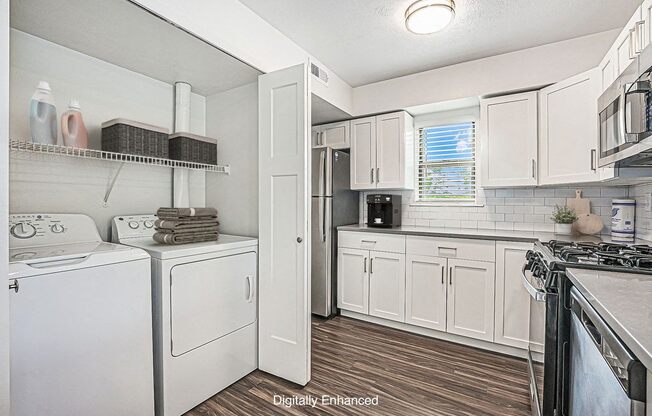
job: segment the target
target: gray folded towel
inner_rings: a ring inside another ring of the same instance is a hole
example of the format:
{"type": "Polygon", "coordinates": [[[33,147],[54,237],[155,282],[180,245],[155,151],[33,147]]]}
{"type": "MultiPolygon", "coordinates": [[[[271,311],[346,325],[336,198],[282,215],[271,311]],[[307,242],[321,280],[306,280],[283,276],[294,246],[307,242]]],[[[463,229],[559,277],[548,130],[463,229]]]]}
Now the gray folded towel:
{"type": "Polygon", "coordinates": [[[219,223],[216,218],[208,219],[196,219],[191,219],[169,220],[163,219],[159,219],[155,221],[155,225],[157,229],[185,230],[201,229],[205,227],[217,227],[219,223]]]}
{"type": "Polygon", "coordinates": [[[197,217],[205,217],[212,218],[217,216],[217,210],[214,208],[176,208],[160,207],[157,212],[157,216],[162,219],[176,219],[190,217],[192,218],[197,217]]]}
{"type": "Polygon", "coordinates": [[[161,244],[175,245],[213,241],[217,241],[218,237],[218,233],[216,232],[192,233],[167,233],[157,232],[153,235],[153,239],[157,242],[161,244]]]}

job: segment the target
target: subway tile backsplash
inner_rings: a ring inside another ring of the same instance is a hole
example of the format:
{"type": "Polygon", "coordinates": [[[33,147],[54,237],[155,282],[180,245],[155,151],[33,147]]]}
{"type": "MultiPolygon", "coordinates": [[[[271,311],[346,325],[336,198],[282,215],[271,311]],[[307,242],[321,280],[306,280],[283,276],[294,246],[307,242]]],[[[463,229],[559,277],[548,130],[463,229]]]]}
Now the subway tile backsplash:
{"type": "Polygon", "coordinates": [[[636,200],[636,237],[652,241],[652,207],[648,206],[648,197],[652,192],[652,183],[644,184],[629,187],[629,196],[636,200]]]}
{"type": "MultiPolygon", "coordinates": [[[[374,193],[402,194],[402,225],[410,226],[513,230],[553,232],[554,224],[550,218],[555,205],[566,205],[566,198],[575,198],[575,189],[581,189],[583,198],[590,199],[592,213],[600,215],[605,225],[602,234],[608,234],[610,230],[612,198],[628,197],[631,193],[627,186],[612,187],[588,186],[580,187],[571,186],[567,187],[543,188],[513,188],[480,190],[477,206],[431,206],[413,203],[413,191],[394,191],[362,192],[360,198],[360,223],[366,223],[366,195],[374,193]]],[[[646,212],[647,217],[640,217],[645,227],[641,232],[652,234],[652,215],[646,212]]],[[[639,192],[652,192],[652,183],[639,192]]],[[[637,223],[642,206],[639,201],[637,208],[637,223]]]]}

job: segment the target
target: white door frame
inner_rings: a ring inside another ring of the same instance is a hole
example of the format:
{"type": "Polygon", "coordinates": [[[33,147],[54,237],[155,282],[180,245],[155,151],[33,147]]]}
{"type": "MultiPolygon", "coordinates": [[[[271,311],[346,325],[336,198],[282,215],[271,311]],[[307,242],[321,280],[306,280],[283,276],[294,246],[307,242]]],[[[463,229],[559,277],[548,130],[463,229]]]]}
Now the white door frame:
{"type": "MultiPolygon", "coordinates": [[[[0,0],[0,26],[1,30],[0,39],[0,98],[0,148],[4,150],[0,152],[0,276],[8,276],[8,207],[9,203],[8,192],[8,164],[9,106],[9,0],[0,0]]],[[[3,287],[0,291],[0,416],[9,415],[9,326],[8,283],[6,279],[3,287]]]]}
{"type": "Polygon", "coordinates": [[[307,69],[305,63],[259,76],[259,340],[259,369],[301,385],[307,384],[310,379],[311,306],[310,275],[310,159],[311,155],[310,136],[310,95],[307,69]]]}

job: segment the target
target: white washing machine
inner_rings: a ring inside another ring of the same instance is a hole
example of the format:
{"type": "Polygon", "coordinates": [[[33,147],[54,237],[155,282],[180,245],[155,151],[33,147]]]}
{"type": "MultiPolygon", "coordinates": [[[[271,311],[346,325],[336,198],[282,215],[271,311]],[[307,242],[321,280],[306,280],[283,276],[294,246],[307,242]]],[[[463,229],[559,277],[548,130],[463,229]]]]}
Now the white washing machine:
{"type": "Polygon", "coordinates": [[[181,415],[257,368],[257,239],[220,234],[218,241],[177,245],[161,245],[152,239],[155,215],[128,215],[114,218],[112,224],[112,238],[114,242],[144,249],[149,253],[152,259],[153,314],[154,318],[155,398],[157,416],[174,416],[181,415]]]}
{"type": "Polygon", "coordinates": [[[154,415],[153,359],[150,270],[150,258],[143,250],[102,242],[93,219],[81,214],[19,214],[9,216],[9,282],[10,286],[11,416],[128,415],[154,415]]]}

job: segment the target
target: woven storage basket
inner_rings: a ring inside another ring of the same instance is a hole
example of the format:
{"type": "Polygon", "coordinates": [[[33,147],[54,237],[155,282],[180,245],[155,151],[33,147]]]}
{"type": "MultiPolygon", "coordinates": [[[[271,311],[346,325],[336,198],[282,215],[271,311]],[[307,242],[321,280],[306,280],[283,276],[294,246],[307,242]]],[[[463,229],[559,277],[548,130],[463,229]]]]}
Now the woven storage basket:
{"type": "Polygon", "coordinates": [[[102,150],[113,152],[155,157],[160,158],[169,158],[168,145],[168,138],[169,130],[164,128],[124,119],[113,119],[102,124],[102,150]]]}
{"type": "Polygon", "coordinates": [[[212,138],[182,132],[173,134],[169,136],[169,155],[170,159],[215,165],[217,164],[217,140],[212,138]]]}

